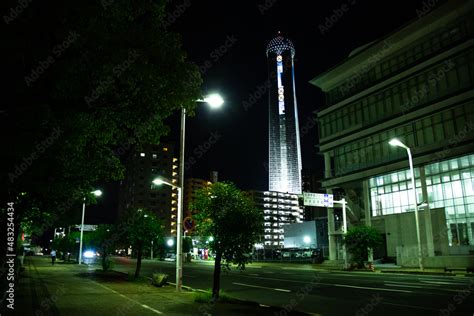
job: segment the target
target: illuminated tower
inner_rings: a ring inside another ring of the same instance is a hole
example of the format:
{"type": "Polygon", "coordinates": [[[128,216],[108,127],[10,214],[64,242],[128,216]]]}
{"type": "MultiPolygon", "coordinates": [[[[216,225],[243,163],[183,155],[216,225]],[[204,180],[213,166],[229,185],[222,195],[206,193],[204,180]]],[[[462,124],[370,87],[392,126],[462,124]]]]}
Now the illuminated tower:
{"type": "Polygon", "coordinates": [[[269,191],[286,192],[296,194],[301,194],[302,189],[301,172],[302,165],[301,158],[298,115],[296,97],[295,93],[294,60],[295,51],[292,41],[279,35],[270,41],[267,47],[266,53],[268,61],[269,87],[269,191]]]}

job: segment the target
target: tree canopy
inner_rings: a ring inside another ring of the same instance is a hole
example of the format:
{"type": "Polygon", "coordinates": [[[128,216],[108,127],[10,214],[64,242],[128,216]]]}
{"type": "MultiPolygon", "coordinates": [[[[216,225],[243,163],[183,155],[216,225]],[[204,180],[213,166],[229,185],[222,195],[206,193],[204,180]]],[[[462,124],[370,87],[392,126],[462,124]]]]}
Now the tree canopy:
{"type": "Polygon", "coordinates": [[[7,23],[8,33],[5,39],[8,66],[5,73],[10,79],[6,87],[10,96],[0,110],[0,117],[4,150],[1,181],[6,190],[2,192],[3,200],[16,202],[19,216],[33,207],[56,213],[66,212],[85,195],[96,182],[121,179],[123,175],[123,161],[129,149],[151,143],[155,144],[169,131],[164,120],[184,106],[191,114],[200,95],[201,78],[197,66],[190,62],[182,48],[180,36],[167,30],[165,20],[166,0],[142,0],[134,1],[118,0],[107,2],[86,0],[76,3],[58,1],[31,3],[29,8],[7,23]]]}
{"type": "Polygon", "coordinates": [[[225,269],[229,269],[231,264],[235,264],[241,269],[245,269],[245,264],[249,262],[251,258],[250,254],[259,237],[263,232],[263,213],[254,207],[252,200],[244,195],[234,184],[227,182],[217,182],[199,191],[192,208],[198,211],[198,214],[193,216],[196,220],[196,229],[197,235],[210,239],[209,247],[216,253],[215,264],[213,292],[213,297],[218,298],[219,294],[220,280],[221,260],[225,269]]]}
{"type": "Polygon", "coordinates": [[[120,220],[119,225],[114,235],[117,236],[121,236],[121,240],[129,243],[136,254],[137,258],[137,262],[135,274],[135,278],[139,276],[141,267],[141,261],[144,248],[151,248],[151,242],[158,244],[163,240],[164,232],[162,222],[158,219],[154,213],[144,209],[130,209],[123,214],[120,220]]]}

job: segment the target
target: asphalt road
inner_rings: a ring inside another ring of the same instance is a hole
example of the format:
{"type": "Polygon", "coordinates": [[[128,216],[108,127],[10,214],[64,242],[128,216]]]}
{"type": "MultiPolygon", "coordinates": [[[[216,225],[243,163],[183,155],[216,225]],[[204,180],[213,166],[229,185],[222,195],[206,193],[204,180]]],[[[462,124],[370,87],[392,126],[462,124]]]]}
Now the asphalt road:
{"type": "MultiPolygon", "coordinates": [[[[433,315],[474,315],[474,277],[418,275],[312,270],[306,265],[287,265],[263,263],[256,263],[249,266],[242,272],[234,270],[228,273],[223,273],[221,279],[221,290],[240,299],[256,301],[262,304],[282,307],[281,315],[285,315],[285,311],[293,310],[324,315],[433,315]]],[[[209,263],[184,263],[183,272],[183,284],[196,289],[210,289],[212,285],[213,265],[209,263]]],[[[150,275],[154,272],[161,272],[169,274],[171,283],[175,281],[175,262],[169,262],[145,260],[142,264],[142,275],[150,275]]],[[[136,261],[128,258],[115,258],[115,270],[134,272],[136,261]]]]}

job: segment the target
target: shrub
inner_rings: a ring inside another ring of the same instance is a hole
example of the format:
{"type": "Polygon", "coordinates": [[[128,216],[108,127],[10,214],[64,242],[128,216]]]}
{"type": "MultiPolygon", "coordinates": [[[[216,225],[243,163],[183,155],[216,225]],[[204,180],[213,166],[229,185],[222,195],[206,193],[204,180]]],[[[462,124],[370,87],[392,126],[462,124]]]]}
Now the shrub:
{"type": "Polygon", "coordinates": [[[349,229],[344,237],[344,242],[346,245],[347,249],[352,255],[352,259],[357,265],[360,268],[364,267],[364,262],[368,257],[368,251],[382,244],[382,239],[380,234],[375,228],[366,226],[357,226],[349,229]]]}
{"type": "Polygon", "coordinates": [[[152,276],[152,284],[158,287],[160,287],[166,284],[168,279],[168,275],[163,273],[153,273],[152,276]]]}

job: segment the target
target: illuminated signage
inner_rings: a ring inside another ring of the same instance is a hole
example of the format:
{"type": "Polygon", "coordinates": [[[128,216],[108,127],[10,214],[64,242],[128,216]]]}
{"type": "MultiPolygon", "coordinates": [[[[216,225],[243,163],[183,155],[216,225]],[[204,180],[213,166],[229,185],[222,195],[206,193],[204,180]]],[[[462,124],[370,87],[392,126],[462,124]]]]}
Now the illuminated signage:
{"type": "Polygon", "coordinates": [[[281,77],[283,70],[282,56],[278,54],[277,59],[277,70],[278,88],[278,92],[279,110],[279,114],[284,116],[285,112],[284,95],[284,88],[282,84],[281,77]]]}

